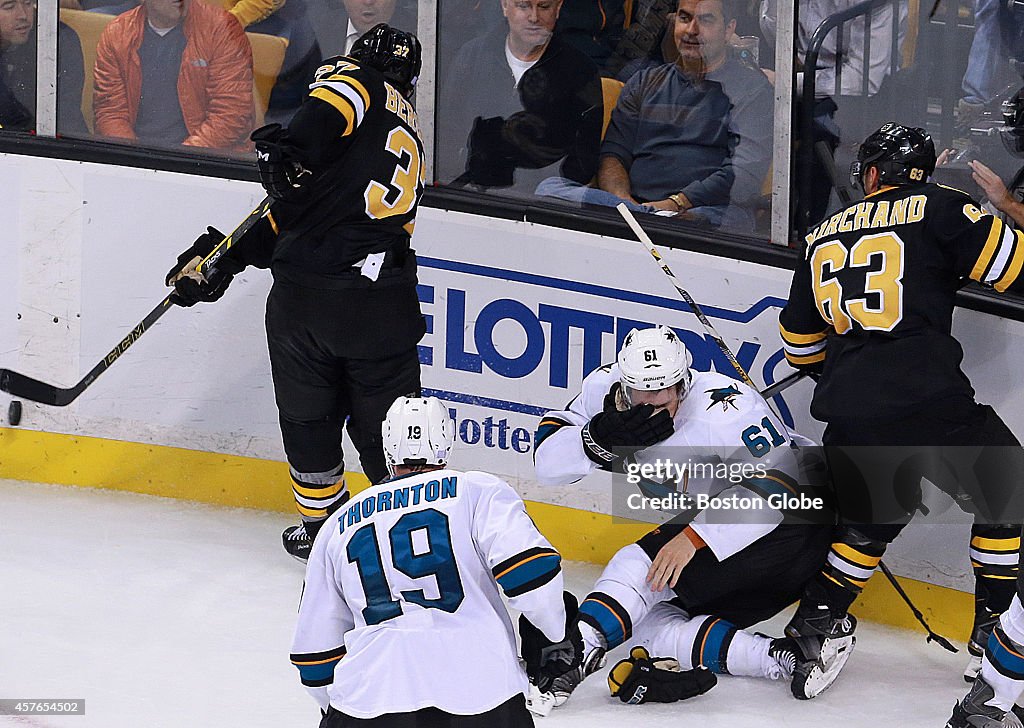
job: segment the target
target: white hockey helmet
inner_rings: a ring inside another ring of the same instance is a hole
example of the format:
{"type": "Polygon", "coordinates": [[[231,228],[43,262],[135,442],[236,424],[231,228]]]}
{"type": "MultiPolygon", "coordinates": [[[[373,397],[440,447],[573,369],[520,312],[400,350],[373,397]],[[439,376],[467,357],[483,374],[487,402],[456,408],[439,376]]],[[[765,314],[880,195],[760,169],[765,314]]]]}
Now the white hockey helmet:
{"type": "Polygon", "coordinates": [[[661,390],[680,383],[680,399],[685,398],[690,386],[692,357],[676,333],[663,324],[655,327],[641,330],[633,329],[626,336],[617,358],[620,374],[620,381],[627,398],[629,390],[661,390]]]}
{"type": "Polygon", "coordinates": [[[424,465],[446,465],[455,439],[455,425],[446,406],[436,397],[409,397],[401,396],[391,405],[382,424],[383,447],[389,472],[394,476],[394,468],[399,465],[415,466],[424,465]]]}

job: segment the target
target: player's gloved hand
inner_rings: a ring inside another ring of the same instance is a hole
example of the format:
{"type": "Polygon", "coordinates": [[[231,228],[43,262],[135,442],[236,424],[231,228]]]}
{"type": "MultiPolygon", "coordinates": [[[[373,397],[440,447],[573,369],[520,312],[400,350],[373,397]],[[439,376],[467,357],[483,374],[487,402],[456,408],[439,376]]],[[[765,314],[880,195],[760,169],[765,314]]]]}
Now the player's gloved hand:
{"type": "Polygon", "coordinates": [[[306,188],[313,179],[313,173],[296,158],[294,149],[285,139],[285,129],[277,123],[260,127],[251,133],[250,138],[254,143],[257,155],[257,164],[261,183],[269,195],[276,200],[287,202],[298,202],[306,196],[306,188]]]}
{"type": "Polygon", "coordinates": [[[628,704],[639,704],[647,702],[659,702],[668,703],[693,697],[707,692],[717,684],[717,675],[702,667],[684,672],[678,661],[671,658],[651,658],[646,649],[638,646],[631,649],[630,657],[617,663],[608,674],[608,682],[611,695],[628,704]]]}
{"type": "Polygon", "coordinates": [[[225,235],[211,225],[188,249],[178,256],[177,261],[165,277],[165,284],[175,289],[170,298],[171,302],[179,306],[190,307],[199,302],[212,302],[218,300],[224,293],[236,273],[241,272],[245,266],[230,255],[224,255],[218,260],[217,265],[207,278],[201,275],[197,269],[202,260],[224,239],[225,235]]]}
{"type": "Polygon", "coordinates": [[[577,620],[578,610],[578,602],[575,596],[566,590],[563,594],[566,616],[566,636],[562,641],[552,642],[536,627],[524,615],[520,615],[519,626],[523,658],[526,663],[527,675],[543,694],[549,690],[554,679],[578,667],[582,661],[584,647],[577,620]]]}
{"type": "Polygon", "coordinates": [[[616,458],[613,449],[622,447],[637,448],[649,447],[668,438],[674,431],[674,424],[671,416],[666,409],[661,409],[655,415],[655,407],[651,404],[641,404],[622,411],[614,407],[608,408],[608,400],[614,396],[611,392],[606,399],[604,411],[596,415],[582,428],[581,435],[585,452],[592,461],[602,466],[609,466],[616,458]]]}

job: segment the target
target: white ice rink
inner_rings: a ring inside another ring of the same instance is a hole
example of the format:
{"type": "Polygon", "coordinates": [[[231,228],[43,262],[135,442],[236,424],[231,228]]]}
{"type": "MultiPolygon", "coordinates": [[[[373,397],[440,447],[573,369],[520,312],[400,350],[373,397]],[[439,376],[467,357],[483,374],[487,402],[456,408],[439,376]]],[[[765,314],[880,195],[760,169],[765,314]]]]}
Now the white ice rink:
{"type": "MultiPolygon", "coordinates": [[[[285,515],[199,505],[131,494],[0,481],[0,698],[85,698],[86,716],[0,717],[0,725],[69,728],[315,728],[319,715],[288,660],[289,642],[302,580],[301,566],[282,552],[279,532],[292,521],[285,515]]],[[[638,726],[645,728],[777,726],[855,728],[899,726],[941,727],[965,688],[960,675],[965,658],[924,643],[923,636],[862,623],[857,650],[838,684],[816,701],[799,702],[790,697],[787,684],[722,676],[717,687],[700,698],[670,705],[626,706],[609,698],[603,673],[586,681],[567,705],[537,723],[540,728],[638,726]]],[[[578,596],[586,594],[599,570],[592,565],[568,564],[567,583],[578,596]]],[[[764,631],[779,632],[785,618],[768,623],[764,631]]]]}

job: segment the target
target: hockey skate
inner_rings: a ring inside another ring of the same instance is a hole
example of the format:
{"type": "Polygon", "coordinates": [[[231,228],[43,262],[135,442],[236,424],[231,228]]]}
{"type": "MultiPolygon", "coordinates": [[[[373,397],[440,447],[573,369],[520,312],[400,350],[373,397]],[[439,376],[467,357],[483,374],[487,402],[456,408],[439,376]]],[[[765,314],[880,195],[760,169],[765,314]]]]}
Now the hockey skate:
{"type": "Polygon", "coordinates": [[[312,540],[307,532],[304,524],[300,524],[285,529],[282,534],[283,545],[286,552],[293,557],[303,563],[307,563],[312,547],[312,540]]]}
{"type": "Polygon", "coordinates": [[[998,616],[994,616],[976,624],[967,646],[969,661],[963,673],[964,680],[969,683],[973,682],[981,670],[983,654],[993,628],[998,622],[998,616]]]}
{"type": "Polygon", "coordinates": [[[840,618],[833,618],[825,605],[815,605],[807,609],[802,604],[785,630],[787,636],[792,639],[797,651],[791,686],[792,694],[798,699],[805,700],[814,698],[834,683],[852,652],[856,642],[854,634],[857,622],[854,616],[847,614],[840,618]]]}
{"type": "Polygon", "coordinates": [[[547,691],[541,691],[531,683],[530,695],[527,701],[529,710],[534,713],[541,716],[545,716],[550,713],[551,709],[562,705],[568,700],[572,693],[585,678],[602,668],[606,662],[606,650],[601,647],[592,647],[584,656],[579,666],[553,680],[547,691]]]}
{"type": "Polygon", "coordinates": [[[773,680],[784,679],[788,680],[792,678],[801,654],[799,647],[794,639],[787,637],[773,639],[769,645],[768,654],[770,660],[765,676],[773,680]]]}
{"type": "Polygon", "coordinates": [[[994,689],[979,675],[974,681],[970,690],[966,697],[955,705],[952,715],[946,724],[946,728],[1022,728],[1021,720],[1011,711],[1004,711],[998,708],[987,704],[994,696],[994,689]]]}

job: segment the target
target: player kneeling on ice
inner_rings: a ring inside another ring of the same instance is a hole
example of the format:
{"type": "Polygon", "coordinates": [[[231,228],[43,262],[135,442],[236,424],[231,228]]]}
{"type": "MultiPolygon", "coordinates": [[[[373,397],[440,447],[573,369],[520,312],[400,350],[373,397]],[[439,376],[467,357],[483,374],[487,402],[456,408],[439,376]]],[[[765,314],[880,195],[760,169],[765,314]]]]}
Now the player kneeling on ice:
{"type": "MultiPolygon", "coordinates": [[[[827,559],[831,526],[782,524],[782,514],[766,505],[755,514],[715,512],[714,505],[700,512],[686,526],[676,518],[616,553],[579,609],[579,618],[585,649],[580,667],[555,681],[550,696],[556,705],[565,701],[583,678],[602,667],[605,652],[630,640],[646,647],[647,656],[634,650],[630,664],[615,667],[609,681],[625,702],[641,702],[658,694],[679,698],[707,690],[705,679],[667,674],[648,655],[673,658],[682,669],[704,668],[717,673],[791,680],[796,697],[812,698],[833,683],[854,647],[852,616],[845,635],[817,643],[813,659],[802,657],[793,639],[774,639],[742,630],[775,615],[799,598],[802,589],[827,559]]],[[[691,371],[691,356],[672,329],[662,326],[628,333],[616,362],[586,376],[580,393],[565,410],[546,413],[535,436],[536,475],[541,484],[567,485],[598,469],[631,472],[668,446],[679,452],[715,451],[764,465],[738,485],[719,477],[681,479],[680,488],[690,496],[709,494],[726,503],[738,491],[750,502],[779,488],[796,493],[799,476],[797,452],[789,443],[809,444],[805,438],[789,432],[756,390],[721,374],[691,371]]],[[[677,484],[646,482],[642,490],[667,492],[677,484]]]]}
{"type": "Polygon", "coordinates": [[[450,726],[454,728],[520,728],[534,725],[523,699],[529,682],[517,656],[515,633],[498,588],[543,637],[535,652],[523,651],[531,678],[540,681],[576,667],[581,649],[575,629],[575,598],[564,594],[559,555],[536,529],[519,496],[507,483],[490,474],[447,469],[455,428],[446,407],[436,398],[400,398],[390,408],[381,429],[390,478],[364,491],[327,519],[311,550],[291,656],[303,682],[324,712],[321,728],[356,726],[450,726]]]}

